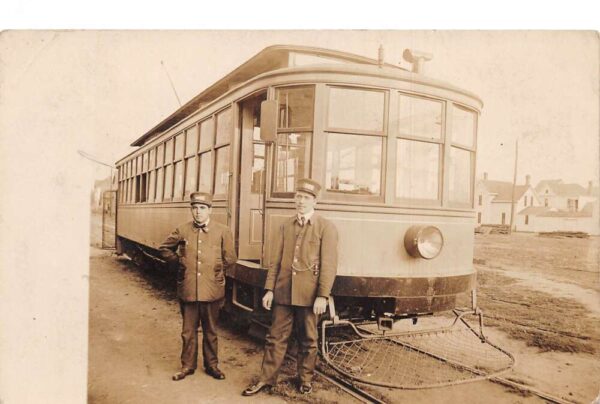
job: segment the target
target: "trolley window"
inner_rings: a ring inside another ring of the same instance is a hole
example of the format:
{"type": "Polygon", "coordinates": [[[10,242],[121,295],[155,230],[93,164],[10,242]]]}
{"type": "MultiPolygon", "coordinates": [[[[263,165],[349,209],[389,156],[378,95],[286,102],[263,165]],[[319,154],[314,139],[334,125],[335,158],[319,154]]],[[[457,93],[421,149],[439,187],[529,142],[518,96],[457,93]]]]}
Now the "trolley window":
{"type": "Polygon", "coordinates": [[[453,146],[450,151],[449,191],[449,199],[451,202],[470,203],[471,197],[470,176],[471,178],[471,152],[453,146]]]}
{"type": "Polygon", "coordinates": [[[382,181],[384,177],[385,137],[387,129],[385,123],[387,99],[387,92],[376,89],[371,89],[335,86],[328,86],[328,111],[326,133],[325,187],[329,198],[338,199],[347,198],[349,194],[354,198],[371,201],[377,201],[382,199],[383,193],[382,181]]]}
{"type": "Polygon", "coordinates": [[[156,156],[157,160],[156,164],[157,168],[162,167],[164,163],[164,145],[162,142],[157,148],[157,152],[156,156]]]}
{"type": "Polygon", "coordinates": [[[314,95],[314,86],[297,86],[293,87],[278,88],[276,92],[276,98],[279,104],[278,123],[278,128],[282,129],[305,128],[311,129],[313,125],[314,95]]]}
{"type": "Polygon", "coordinates": [[[229,179],[229,146],[225,146],[220,148],[216,150],[216,158],[215,179],[215,183],[214,194],[223,196],[227,194],[229,179]]]}
{"type": "Polygon", "coordinates": [[[444,103],[437,100],[399,93],[398,136],[396,140],[396,176],[395,197],[402,200],[438,202],[441,198],[441,179],[443,132],[443,121],[444,103]]]}
{"type": "Polygon", "coordinates": [[[330,87],[329,96],[328,129],[354,130],[362,132],[369,132],[382,133],[384,130],[384,121],[385,93],[381,91],[357,89],[353,88],[330,87]]]}
{"type": "Polygon", "coordinates": [[[185,190],[184,188],[185,198],[189,197],[190,193],[196,190],[197,172],[197,157],[190,157],[185,160],[185,190]]]}
{"type": "Polygon", "coordinates": [[[167,165],[165,168],[165,181],[163,197],[164,200],[169,200],[172,198],[173,186],[173,165],[167,165]]]}
{"type": "Polygon", "coordinates": [[[172,138],[165,143],[165,164],[171,163],[173,160],[173,145],[174,139],[172,138]]]}
{"type": "Polygon", "coordinates": [[[296,181],[301,178],[309,177],[311,160],[310,155],[312,134],[313,128],[315,87],[311,86],[303,86],[281,87],[276,89],[275,97],[278,102],[278,119],[277,140],[275,150],[275,157],[274,184],[272,194],[277,197],[293,197],[296,181]]]}
{"type": "Polygon", "coordinates": [[[164,175],[164,169],[160,167],[157,171],[156,193],[156,201],[160,203],[163,199],[163,195],[164,175]]]}
{"type": "Polygon", "coordinates": [[[402,139],[397,139],[397,157],[396,198],[410,199],[439,200],[440,153],[440,145],[438,144],[402,139]]]}
{"type": "Polygon", "coordinates": [[[327,138],[326,179],[327,190],[347,194],[372,195],[381,195],[381,177],[382,171],[383,137],[335,133],[328,133],[327,138]]]}
{"type": "Polygon", "coordinates": [[[155,195],[156,175],[156,171],[152,170],[149,174],[149,192],[148,201],[152,203],[155,199],[155,195]]]}
{"type": "Polygon", "coordinates": [[[293,193],[295,189],[296,180],[309,176],[310,152],[310,132],[306,133],[292,133],[278,134],[277,145],[276,178],[275,191],[279,193],[293,193]]]}
{"type": "Polygon", "coordinates": [[[173,200],[179,200],[182,198],[184,181],[184,161],[178,161],[174,166],[174,183],[173,200]]]}
{"type": "Polygon", "coordinates": [[[454,104],[452,122],[452,142],[456,144],[464,146],[468,148],[473,148],[474,144],[475,134],[476,117],[474,113],[454,104]]]}
{"type": "Polygon", "coordinates": [[[182,159],[184,156],[184,134],[179,134],[174,138],[175,150],[175,154],[174,161],[178,161],[182,159]]]}
{"type": "Polygon", "coordinates": [[[209,150],[208,152],[202,153],[199,157],[200,161],[199,166],[199,177],[198,190],[201,192],[211,193],[212,167],[212,154],[209,150]]]}
{"type": "Polygon", "coordinates": [[[198,134],[197,127],[193,126],[185,131],[186,136],[185,155],[187,157],[193,155],[197,152],[198,148],[198,134]]]}
{"type": "Polygon", "coordinates": [[[227,109],[217,114],[216,119],[217,124],[216,135],[216,140],[215,142],[217,146],[229,143],[231,135],[232,129],[232,119],[231,108],[227,108],[227,109]]]}
{"type": "Polygon", "coordinates": [[[156,155],[156,150],[155,148],[151,148],[149,152],[149,169],[151,170],[155,168],[156,167],[155,163],[156,155]]]}
{"type": "Polygon", "coordinates": [[[200,124],[200,143],[199,148],[200,152],[205,151],[211,149],[213,144],[214,130],[213,117],[205,120],[200,124]]]}
{"type": "Polygon", "coordinates": [[[476,113],[461,106],[453,104],[452,111],[452,128],[450,134],[451,142],[449,156],[449,180],[448,199],[451,204],[457,204],[463,206],[472,206],[472,192],[474,176],[474,163],[475,157],[477,117],[476,113]]]}

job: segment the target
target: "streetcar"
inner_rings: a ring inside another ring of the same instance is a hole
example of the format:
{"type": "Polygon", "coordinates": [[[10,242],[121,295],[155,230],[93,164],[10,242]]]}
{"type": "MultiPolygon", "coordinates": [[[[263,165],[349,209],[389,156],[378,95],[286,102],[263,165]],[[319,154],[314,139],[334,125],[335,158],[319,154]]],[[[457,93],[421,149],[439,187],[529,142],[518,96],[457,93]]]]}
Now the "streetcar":
{"type": "Polygon", "coordinates": [[[323,185],[316,211],[333,222],[339,231],[339,266],[330,301],[330,317],[352,321],[375,320],[381,327],[390,329],[395,320],[454,310],[463,294],[471,298],[475,309],[476,274],[472,263],[475,219],[473,202],[478,120],[483,102],[471,92],[423,75],[422,68],[432,55],[407,49],[403,54],[413,69],[385,63],[382,54],[376,59],[339,51],[301,46],[276,45],[266,48],[172,113],[133,142],[134,151],[117,161],[118,174],[117,251],[138,259],[159,259],[158,246],[176,226],[190,220],[189,195],[196,190],[213,194],[213,219],[229,226],[233,233],[239,261],[226,275],[226,308],[257,317],[266,314],[260,303],[273,240],[282,222],[295,212],[293,197],[296,180],[310,177],[323,185]]]}

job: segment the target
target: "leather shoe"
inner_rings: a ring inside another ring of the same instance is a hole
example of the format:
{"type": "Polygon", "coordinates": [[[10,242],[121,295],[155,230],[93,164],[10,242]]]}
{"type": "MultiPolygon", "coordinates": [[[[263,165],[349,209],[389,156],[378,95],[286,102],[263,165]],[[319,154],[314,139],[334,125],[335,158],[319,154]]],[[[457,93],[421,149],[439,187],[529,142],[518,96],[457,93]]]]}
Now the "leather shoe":
{"type": "Polygon", "coordinates": [[[180,371],[176,373],[172,376],[172,380],[176,381],[184,379],[186,376],[194,374],[195,370],[196,369],[182,368],[181,371],[180,371]]]}
{"type": "Polygon", "coordinates": [[[251,385],[245,389],[242,393],[243,396],[251,396],[256,394],[262,390],[268,387],[272,387],[268,384],[260,381],[256,383],[251,385]]]}
{"type": "Polygon", "coordinates": [[[305,383],[301,385],[300,384],[299,390],[301,394],[308,394],[312,393],[312,385],[310,384],[305,383]]]}
{"type": "Polygon", "coordinates": [[[212,367],[210,368],[206,368],[205,371],[206,373],[216,379],[221,380],[225,379],[225,375],[216,367],[212,367]]]}

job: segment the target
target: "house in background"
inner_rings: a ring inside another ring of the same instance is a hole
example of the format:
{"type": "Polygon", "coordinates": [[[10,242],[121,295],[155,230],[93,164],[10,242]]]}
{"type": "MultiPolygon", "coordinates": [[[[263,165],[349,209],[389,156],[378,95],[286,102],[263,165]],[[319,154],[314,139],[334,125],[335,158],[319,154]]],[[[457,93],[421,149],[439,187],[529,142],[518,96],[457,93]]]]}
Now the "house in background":
{"type": "Polygon", "coordinates": [[[94,183],[90,198],[91,206],[92,211],[101,211],[103,202],[102,197],[104,192],[110,190],[117,190],[116,181],[116,176],[113,176],[113,180],[111,185],[111,176],[101,180],[95,180],[94,183]]]}
{"type": "MultiPolygon", "coordinates": [[[[475,193],[475,207],[477,218],[477,225],[510,225],[511,205],[513,194],[513,186],[512,182],[499,181],[489,180],[487,173],[484,173],[484,178],[476,182],[475,193]]],[[[514,195],[515,207],[514,214],[516,219],[517,212],[527,207],[536,207],[541,204],[530,182],[530,176],[527,174],[525,184],[521,185],[516,185],[514,195]]]]}
{"type": "Polygon", "coordinates": [[[576,212],[583,208],[585,203],[593,201],[591,180],[587,189],[578,184],[571,183],[567,184],[563,183],[559,178],[558,180],[543,180],[534,188],[543,206],[572,212],[576,212]]]}
{"type": "Polygon", "coordinates": [[[591,180],[586,188],[578,184],[566,184],[559,180],[542,180],[536,188],[541,204],[537,207],[528,207],[519,211],[515,223],[517,231],[545,232],[560,231],[570,231],[583,232],[593,235],[600,235],[600,208],[598,187],[594,187],[591,180]]]}

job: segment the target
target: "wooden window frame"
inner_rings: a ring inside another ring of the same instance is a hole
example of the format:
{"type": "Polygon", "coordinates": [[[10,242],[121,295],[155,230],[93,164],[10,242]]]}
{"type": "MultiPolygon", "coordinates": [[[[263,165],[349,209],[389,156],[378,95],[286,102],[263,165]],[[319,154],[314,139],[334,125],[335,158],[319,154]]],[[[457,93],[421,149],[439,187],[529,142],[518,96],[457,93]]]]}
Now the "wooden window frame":
{"type": "Polygon", "coordinates": [[[350,201],[372,203],[384,203],[386,198],[388,154],[389,121],[390,89],[369,86],[326,84],[325,88],[323,104],[325,109],[323,134],[325,138],[324,145],[323,177],[322,179],[323,187],[322,191],[323,199],[335,201],[342,201],[346,202],[350,201]],[[343,191],[329,190],[328,185],[325,180],[326,176],[326,167],[329,133],[349,135],[371,136],[381,138],[382,148],[381,152],[380,191],[379,195],[364,195],[349,193],[344,193],[343,191]],[[350,128],[329,127],[329,112],[331,88],[379,92],[384,94],[383,104],[383,131],[362,130],[350,128]]]}

